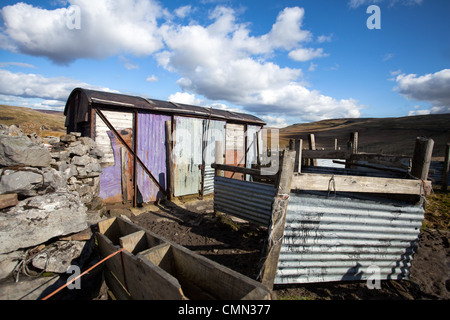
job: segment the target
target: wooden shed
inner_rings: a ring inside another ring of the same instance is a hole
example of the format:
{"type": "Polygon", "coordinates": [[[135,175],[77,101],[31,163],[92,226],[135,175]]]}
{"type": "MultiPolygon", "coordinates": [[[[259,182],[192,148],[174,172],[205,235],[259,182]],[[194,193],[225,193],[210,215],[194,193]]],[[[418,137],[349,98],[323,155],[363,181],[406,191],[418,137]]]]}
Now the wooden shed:
{"type": "MultiPolygon", "coordinates": [[[[106,203],[125,202],[132,201],[133,205],[156,201],[165,197],[176,197],[195,194],[203,195],[213,192],[214,171],[211,167],[216,155],[222,156],[226,164],[237,165],[250,168],[256,161],[260,137],[259,132],[265,123],[257,117],[247,114],[145,98],[134,96],[76,88],[71,93],[66,104],[65,111],[67,132],[80,132],[84,136],[94,139],[104,155],[101,161],[103,172],[100,178],[100,195],[106,203]]],[[[242,175],[233,178],[243,179],[242,175]]]]}

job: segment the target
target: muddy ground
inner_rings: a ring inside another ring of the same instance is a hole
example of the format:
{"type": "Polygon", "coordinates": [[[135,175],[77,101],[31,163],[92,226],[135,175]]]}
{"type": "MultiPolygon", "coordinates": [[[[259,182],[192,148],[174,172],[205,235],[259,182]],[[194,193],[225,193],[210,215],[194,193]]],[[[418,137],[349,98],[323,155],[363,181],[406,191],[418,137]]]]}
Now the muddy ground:
{"type": "MultiPolygon", "coordinates": [[[[213,210],[213,200],[211,198],[203,201],[179,201],[172,203],[146,207],[140,210],[139,214],[131,217],[133,222],[183,246],[251,278],[256,279],[260,268],[261,250],[264,246],[267,229],[249,224],[244,221],[226,216],[215,216],[213,210]]],[[[412,264],[410,281],[381,281],[381,289],[368,289],[365,282],[345,282],[280,286],[274,287],[274,296],[278,299],[323,300],[367,300],[371,299],[408,300],[424,299],[429,300],[435,300],[450,299],[450,251],[449,247],[450,232],[427,229],[422,232],[418,249],[412,264]]]]}

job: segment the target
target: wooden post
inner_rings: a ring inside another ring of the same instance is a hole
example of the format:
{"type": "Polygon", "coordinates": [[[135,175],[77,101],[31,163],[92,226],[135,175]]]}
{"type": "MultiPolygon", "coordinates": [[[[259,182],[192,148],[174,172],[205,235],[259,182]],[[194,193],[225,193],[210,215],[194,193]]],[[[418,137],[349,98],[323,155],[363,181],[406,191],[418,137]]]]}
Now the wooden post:
{"type": "MultiPolygon", "coordinates": [[[[223,145],[222,141],[215,141],[215,163],[218,164],[223,164],[224,162],[223,145]]],[[[221,170],[216,170],[216,174],[215,175],[219,176],[223,176],[224,174],[225,173],[221,170]]]]}
{"type": "Polygon", "coordinates": [[[448,181],[448,177],[450,165],[450,143],[448,143],[446,149],[445,154],[445,158],[443,166],[443,170],[442,183],[441,190],[445,192],[446,190],[447,192],[448,181]]]}
{"type": "Polygon", "coordinates": [[[347,144],[347,150],[351,155],[350,154],[350,159],[348,159],[347,163],[345,166],[345,168],[353,168],[350,163],[353,161],[351,154],[357,154],[358,152],[358,132],[353,132],[351,133],[350,134],[350,138],[347,144]]]}
{"type": "Polygon", "coordinates": [[[174,173],[173,154],[172,150],[173,150],[172,127],[172,121],[167,121],[165,122],[166,144],[166,152],[167,174],[168,192],[167,196],[168,200],[171,200],[173,195],[174,177],[174,173]]]}
{"type": "Polygon", "coordinates": [[[426,181],[428,177],[429,168],[430,166],[433,148],[434,144],[434,140],[423,137],[417,137],[413,156],[412,161],[411,175],[416,178],[426,181]]]}
{"type": "MultiPolygon", "coordinates": [[[[316,150],[315,141],[315,135],[313,134],[309,134],[308,139],[309,137],[309,149],[312,150],[316,150]]],[[[310,165],[313,166],[317,166],[317,161],[314,157],[314,159],[310,159],[310,165]]]]}
{"type": "Polygon", "coordinates": [[[334,150],[337,151],[338,149],[338,140],[336,137],[334,140],[334,150]]]}
{"type": "Polygon", "coordinates": [[[268,231],[268,238],[267,245],[264,252],[265,256],[265,260],[260,272],[260,278],[262,283],[272,290],[277,269],[280,251],[284,234],[286,216],[290,194],[295,160],[295,153],[292,151],[285,151],[281,160],[281,165],[277,181],[277,191],[272,208],[272,216],[270,225],[268,231]]]}
{"type": "Polygon", "coordinates": [[[295,149],[296,153],[295,160],[294,172],[298,172],[299,173],[301,172],[302,162],[302,148],[303,140],[301,139],[295,141],[295,149]]]}
{"type": "Polygon", "coordinates": [[[120,147],[120,151],[121,171],[121,175],[122,199],[122,203],[124,204],[128,202],[128,188],[127,165],[127,161],[128,157],[126,148],[122,147],[120,147]]]}

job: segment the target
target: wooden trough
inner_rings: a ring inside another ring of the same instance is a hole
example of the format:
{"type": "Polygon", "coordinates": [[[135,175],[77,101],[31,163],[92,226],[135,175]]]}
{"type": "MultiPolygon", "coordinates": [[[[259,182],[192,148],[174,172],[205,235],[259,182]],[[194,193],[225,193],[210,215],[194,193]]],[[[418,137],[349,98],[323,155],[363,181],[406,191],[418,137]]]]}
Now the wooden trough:
{"type": "Polygon", "coordinates": [[[98,223],[99,228],[96,237],[100,254],[104,257],[125,247],[125,250],[105,262],[105,277],[106,283],[117,299],[126,300],[179,300],[196,299],[207,300],[211,299],[226,300],[262,300],[271,298],[271,291],[264,285],[239,273],[225,267],[119,217],[102,221],[98,223]]]}

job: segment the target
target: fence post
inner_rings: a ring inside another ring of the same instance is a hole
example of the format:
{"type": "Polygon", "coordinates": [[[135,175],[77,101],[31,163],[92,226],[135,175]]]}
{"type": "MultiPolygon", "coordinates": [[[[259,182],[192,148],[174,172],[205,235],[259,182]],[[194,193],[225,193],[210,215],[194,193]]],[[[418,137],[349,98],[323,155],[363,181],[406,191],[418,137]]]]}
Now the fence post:
{"type": "Polygon", "coordinates": [[[277,180],[277,191],[272,208],[272,216],[268,231],[268,240],[264,252],[265,256],[265,260],[260,272],[260,278],[262,283],[272,290],[277,269],[280,251],[284,234],[286,216],[290,194],[295,160],[295,151],[285,151],[282,158],[280,169],[277,180]]]}
{"type": "MultiPolygon", "coordinates": [[[[316,150],[315,141],[315,135],[313,134],[309,134],[308,138],[309,140],[309,150],[316,150]]],[[[309,159],[309,165],[312,166],[317,166],[317,159],[313,158],[315,159],[309,159]]]]}
{"type": "Polygon", "coordinates": [[[417,137],[413,156],[412,161],[412,165],[411,172],[412,176],[422,180],[427,180],[431,161],[433,148],[434,144],[434,139],[429,139],[425,137],[417,137]]]}
{"type": "Polygon", "coordinates": [[[302,148],[303,140],[301,139],[295,141],[295,148],[296,154],[295,159],[294,172],[301,173],[302,161],[302,148]]]}
{"type": "Polygon", "coordinates": [[[447,192],[448,181],[448,177],[450,165],[450,143],[447,143],[445,154],[445,159],[443,165],[443,170],[442,183],[441,190],[445,192],[446,190],[447,192]]]}

